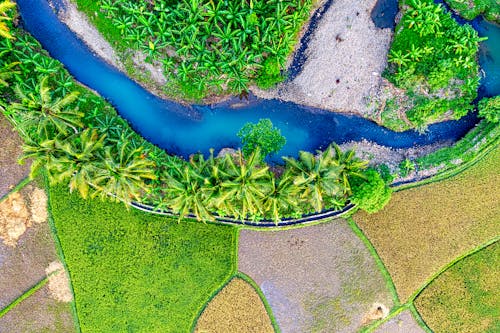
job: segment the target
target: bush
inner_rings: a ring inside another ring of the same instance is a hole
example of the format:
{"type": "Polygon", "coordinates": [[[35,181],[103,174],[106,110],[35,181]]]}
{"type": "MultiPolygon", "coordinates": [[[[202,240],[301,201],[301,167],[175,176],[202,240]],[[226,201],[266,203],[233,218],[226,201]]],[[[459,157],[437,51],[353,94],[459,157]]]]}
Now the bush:
{"type": "Polygon", "coordinates": [[[487,122],[494,123],[498,123],[500,120],[500,96],[496,96],[491,98],[483,98],[478,104],[478,112],[480,117],[485,118],[487,122]]]}
{"type": "Polygon", "coordinates": [[[353,193],[351,197],[351,202],[355,204],[363,210],[369,213],[373,213],[382,209],[389,201],[391,197],[392,191],[387,185],[378,172],[373,169],[368,169],[365,173],[365,179],[357,178],[352,182],[352,189],[353,193]]]}
{"type": "Polygon", "coordinates": [[[249,156],[258,147],[259,147],[263,158],[272,153],[278,152],[286,143],[286,138],[282,136],[280,130],[274,127],[270,119],[266,118],[267,119],[260,119],[257,124],[249,123],[245,124],[240,130],[237,135],[242,141],[242,150],[245,156],[249,156]]]}

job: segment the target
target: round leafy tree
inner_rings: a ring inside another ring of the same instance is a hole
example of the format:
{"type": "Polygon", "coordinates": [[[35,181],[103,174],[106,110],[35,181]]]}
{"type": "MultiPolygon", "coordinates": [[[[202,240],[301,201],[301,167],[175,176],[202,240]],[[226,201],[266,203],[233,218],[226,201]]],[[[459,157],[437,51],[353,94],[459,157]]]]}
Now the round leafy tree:
{"type": "Polygon", "coordinates": [[[278,151],[286,144],[286,138],[282,136],[280,130],[274,127],[270,119],[266,118],[267,119],[260,119],[257,124],[251,123],[246,123],[237,134],[242,142],[242,150],[245,156],[250,155],[259,146],[263,158],[270,154],[278,151]]]}
{"type": "Polygon", "coordinates": [[[500,96],[496,96],[491,98],[483,98],[478,104],[479,116],[485,118],[488,122],[492,123],[496,123],[500,122],[500,96]]]}
{"type": "Polygon", "coordinates": [[[377,171],[373,169],[368,169],[365,173],[365,180],[358,177],[354,178],[352,182],[352,190],[353,194],[350,201],[355,204],[360,208],[369,213],[373,213],[382,209],[389,201],[391,197],[392,191],[387,185],[377,171]]]}

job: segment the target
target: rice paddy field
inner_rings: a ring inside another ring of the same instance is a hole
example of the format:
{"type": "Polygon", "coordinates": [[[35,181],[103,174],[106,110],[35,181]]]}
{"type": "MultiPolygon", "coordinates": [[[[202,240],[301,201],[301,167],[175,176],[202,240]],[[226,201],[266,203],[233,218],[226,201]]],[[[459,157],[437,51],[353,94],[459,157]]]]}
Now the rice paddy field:
{"type": "Polygon", "coordinates": [[[458,256],[498,235],[500,218],[500,164],[500,148],[497,147],[476,164],[464,172],[447,180],[395,193],[389,204],[380,212],[370,215],[359,212],[353,218],[373,244],[388,269],[395,284],[400,298],[403,302],[434,273],[458,256]]]}
{"type": "Polygon", "coordinates": [[[222,333],[245,332],[274,333],[274,328],[264,305],[258,294],[251,284],[240,278],[234,278],[211,300],[199,318],[194,332],[198,333],[213,332],[222,333]]]}
{"type": "Polygon", "coordinates": [[[155,216],[133,210],[127,210],[123,204],[93,200],[85,201],[75,194],[69,196],[65,188],[55,187],[50,189],[50,204],[54,221],[69,271],[75,295],[76,307],[82,332],[189,332],[196,316],[213,293],[225,283],[235,270],[236,229],[231,227],[196,223],[178,223],[172,219],[155,216]]]}
{"type": "Polygon", "coordinates": [[[471,333],[500,332],[500,286],[497,279],[500,274],[500,246],[498,242],[462,260],[446,271],[430,284],[416,300],[416,307],[429,327],[436,332],[457,333],[466,332],[471,333]]]}

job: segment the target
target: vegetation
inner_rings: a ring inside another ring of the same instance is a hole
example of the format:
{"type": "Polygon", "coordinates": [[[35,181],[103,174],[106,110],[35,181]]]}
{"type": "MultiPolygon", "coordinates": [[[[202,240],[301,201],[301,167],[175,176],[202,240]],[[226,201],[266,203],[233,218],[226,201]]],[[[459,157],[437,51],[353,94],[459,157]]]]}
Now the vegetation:
{"type": "MultiPolygon", "coordinates": [[[[171,210],[182,218],[192,213],[200,221],[214,220],[214,214],[242,219],[258,220],[266,218],[277,222],[284,217],[295,217],[329,208],[337,209],[344,207],[352,193],[350,182],[357,177],[362,177],[367,164],[354,157],[354,151],[342,152],[335,144],[317,156],[307,152],[300,152],[300,159],[286,158],[282,174],[276,177],[263,162],[261,148],[270,149],[269,142],[261,141],[247,157],[240,150],[234,156],[228,155],[218,158],[195,155],[188,161],[169,155],[145,141],[132,131],[128,126],[103,99],[76,85],[58,62],[45,55],[36,41],[22,31],[15,30],[15,42],[5,39],[0,44],[0,51],[5,55],[2,60],[19,63],[19,70],[1,90],[2,110],[24,139],[24,159],[32,159],[32,177],[46,167],[51,184],[68,183],[71,192],[77,190],[82,197],[109,196],[123,202],[142,201],[157,208],[171,210]]],[[[273,146],[282,140],[276,137],[273,146]]]]}
{"type": "Polygon", "coordinates": [[[429,154],[416,159],[416,163],[419,169],[427,169],[435,167],[440,168],[441,173],[449,169],[456,169],[459,162],[463,164],[474,161],[479,156],[498,144],[500,139],[500,127],[496,124],[485,121],[481,121],[478,125],[452,146],[443,148],[429,154]]]}
{"type": "Polygon", "coordinates": [[[6,23],[3,21],[9,21],[12,19],[8,16],[7,12],[11,9],[15,7],[15,3],[9,0],[5,0],[0,3],[0,37],[11,39],[12,37],[13,36],[9,33],[10,29],[6,23]]]}
{"type": "Polygon", "coordinates": [[[478,112],[479,116],[486,119],[489,123],[497,124],[500,120],[500,96],[496,96],[491,98],[483,98],[478,104],[478,112]]]}
{"type": "Polygon", "coordinates": [[[425,131],[427,124],[449,118],[457,119],[465,115],[473,107],[471,103],[476,98],[479,81],[477,60],[478,44],[482,39],[469,24],[459,25],[441,5],[437,5],[431,0],[407,0],[405,4],[402,18],[396,29],[396,33],[389,54],[389,66],[385,73],[386,78],[398,87],[405,89],[411,106],[406,112],[406,116],[412,125],[421,131],[425,131]]]}
{"type": "Polygon", "coordinates": [[[354,219],[373,244],[391,275],[401,300],[404,302],[421,284],[440,268],[464,252],[498,235],[498,216],[500,216],[500,189],[496,185],[500,180],[498,161],[500,157],[500,147],[497,147],[476,164],[455,177],[439,182],[394,193],[390,202],[381,212],[369,215],[361,212],[354,215],[354,219]]]}
{"type": "Polygon", "coordinates": [[[259,220],[263,218],[271,219],[277,222],[283,217],[292,216],[299,216],[328,208],[343,208],[352,193],[350,182],[357,177],[363,178],[366,162],[356,159],[352,151],[343,152],[335,145],[316,155],[308,152],[299,152],[299,159],[286,157],[281,177],[276,177],[263,162],[259,147],[245,159],[241,151],[219,158],[214,158],[212,153],[206,160],[202,155],[194,155],[189,162],[171,159],[157,174],[158,179],[154,185],[151,194],[145,201],[155,204],[159,208],[170,208],[182,218],[191,212],[200,220],[214,220],[213,212],[223,216],[229,216],[239,219],[259,220]]]}
{"type": "Polygon", "coordinates": [[[296,43],[297,35],[302,25],[309,16],[312,1],[273,0],[269,1],[258,0],[242,1],[212,0],[194,0],[142,2],[127,0],[101,0],[97,2],[85,0],[77,0],[78,6],[91,17],[98,13],[96,20],[97,27],[121,49],[139,50],[146,55],[146,61],[161,63],[170,83],[169,90],[181,92],[188,99],[199,99],[212,94],[245,92],[253,80],[264,87],[268,87],[283,79],[281,74],[288,56],[296,43]]]}
{"type": "Polygon", "coordinates": [[[373,213],[381,210],[389,201],[391,197],[392,191],[378,172],[370,168],[365,174],[365,179],[357,178],[353,185],[354,194],[351,198],[351,202],[355,204],[360,208],[369,213],[373,213]]]}
{"type": "Polygon", "coordinates": [[[416,300],[416,305],[424,320],[434,332],[445,332],[449,333],[460,332],[480,333],[485,332],[497,332],[500,328],[500,310],[498,306],[498,296],[500,292],[498,281],[500,262],[500,244],[497,242],[464,259],[453,266],[431,283],[416,300]]]}
{"type": "Polygon", "coordinates": [[[249,156],[258,147],[259,147],[263,158],[270,154],[278,152],[286,144],[286,138],[282,136],[280,130],[274,127],[270,119],[260,119],[258,124],[248,123],[243,126],[237,134],[240,138],[242,142],[242,149],[244,156],[249,156]]]}
{"type": "Polygon", "coordinates": [[[84,200],[75,194],[69,195],[65,189],[59,186],[50,188],[50,202],[52,214],[66,259],[76,297],[76,307],[83,332],[124,332],[128,331],[187,332],[200,309],[213,292],[233,273],[236,244],[236,229],[227,226],[213,225],[202,225],[191,223],[177,224],[173,220],[136,211],[127,211],[119,204],[106,201],[84,200]]]}
{"type": "Polygon", "coordinates": [[[463,17],[469,20],[473,19],[480,15],[484,15],[486,19],[500,24],[500,3],[496,0],[446,0],[446,2],[453,10],[457,12],[463,17]]]}

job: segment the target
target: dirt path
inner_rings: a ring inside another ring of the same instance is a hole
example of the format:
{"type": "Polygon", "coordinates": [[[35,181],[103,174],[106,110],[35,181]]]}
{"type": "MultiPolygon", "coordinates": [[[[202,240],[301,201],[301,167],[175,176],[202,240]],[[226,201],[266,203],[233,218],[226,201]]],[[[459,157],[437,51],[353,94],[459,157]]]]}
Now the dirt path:
{"type": "Polygon", "coordinates": [[[270,91],[255,90],[256,95],[266,98],[278,98],[300,104],[318,107],[335,111],[366,115],[374,111],[368,104],[370,95],[377,94],[381,83],[381,73],[385,68],[387,54],[392,36],[392,30],[376,28],[371,19],[370,12],[378,0],[362,0],[358,1],[344,0],[336,0],[324,15],[316,30],[306,51],[308,58],[301,73],[292,81],[285,83],[270,91]]]}

